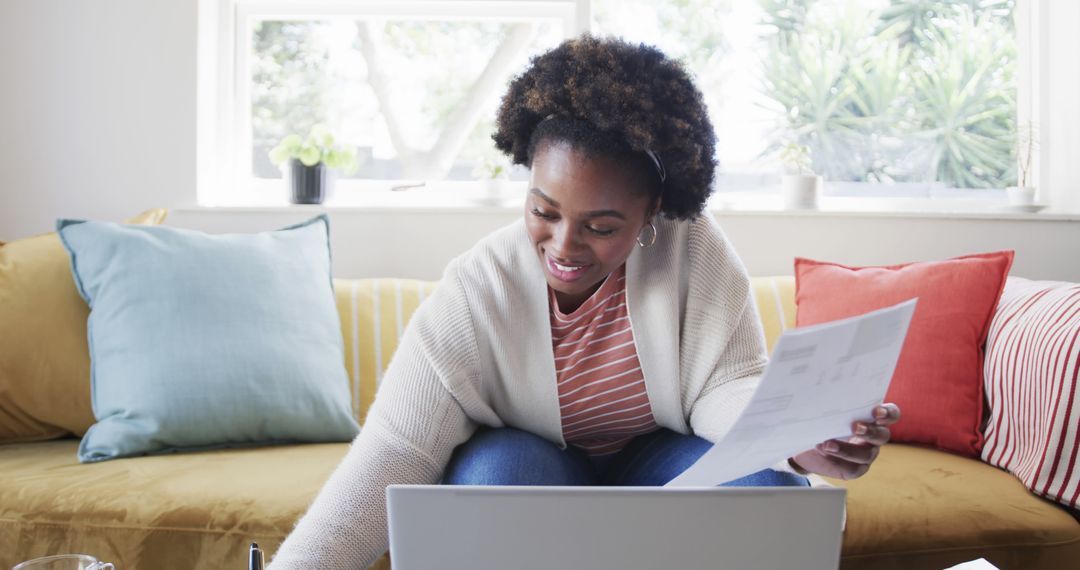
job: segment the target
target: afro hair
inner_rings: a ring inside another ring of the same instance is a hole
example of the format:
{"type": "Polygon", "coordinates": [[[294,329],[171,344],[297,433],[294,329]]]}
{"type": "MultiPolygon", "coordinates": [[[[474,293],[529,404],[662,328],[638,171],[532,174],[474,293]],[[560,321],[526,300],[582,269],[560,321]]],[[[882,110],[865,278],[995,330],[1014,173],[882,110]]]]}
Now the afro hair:
{"type": "Polygon", "coordinates": [[[534,152],[544,143],[564,142],[589,156],[601,156],[619,161],[650,175],[650,195],[661,197],[661,213],[670,218],[687,219],[700,215],[711,192],[715,168],[715,136],[702,95],[680,63],[652,47],[612,38],[601,39],[587,35],[568,41],[532,59],[528,68],[511,82],[499,108],[494,139],[497,148],[511,157],[514,163],[531,167],[534,152]],[[647,150],[657,156],[667,177],[662,180],[647,150]]]}

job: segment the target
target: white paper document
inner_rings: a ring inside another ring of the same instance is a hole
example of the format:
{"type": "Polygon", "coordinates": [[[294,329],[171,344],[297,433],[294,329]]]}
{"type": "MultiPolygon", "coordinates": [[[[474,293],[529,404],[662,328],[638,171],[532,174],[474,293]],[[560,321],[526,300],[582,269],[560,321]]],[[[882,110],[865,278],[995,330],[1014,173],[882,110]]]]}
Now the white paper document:
{"type": "Polygon", "coordinates": [[[847,319],[785,331],[775,346],[770,361],[751,400],[730,431],[694,464],[666,486],[714,486],[757,472],[829,439],[851,437],[853,421],[870,420],[873,407],[882,403],[894,371],[916,304],[916,298],[903,303],[847,319]]]}
{"type": "Polygon", "coordinates": [[[947,570],[998,570],[998,568],[983,558],[963,563],[946,569],[947,570]]]}

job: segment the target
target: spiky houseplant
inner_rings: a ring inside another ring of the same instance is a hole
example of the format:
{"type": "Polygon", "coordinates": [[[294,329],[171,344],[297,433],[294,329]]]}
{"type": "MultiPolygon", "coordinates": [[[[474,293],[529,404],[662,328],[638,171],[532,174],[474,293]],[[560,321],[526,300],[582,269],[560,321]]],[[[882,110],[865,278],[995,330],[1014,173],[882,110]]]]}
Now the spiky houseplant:
{"type": "MultiPolygon", "coordinates": [[[[1009,4],[1001,0],[892,0],[883,8],[876,3],[848,2],[811,4],[800,0],[761,0],[766,22],[774,27],[763,62],[763,92],[768,108],[776,110],[778,132],[794,134],[798,143],[808,146],[816,169],[832,181],[938,182],[954,188],[996,188],[1015,177],[1010,141],[1015,129],[1015,44],[1009,4]]],[[[777,152],[780,145],[775,143],[766,152],[777,152]]]]}
{"type": "Polygon", "coordinates": [[[786,173],[782,176],[781,185],[781,194],[784,207],[788,209],[814,209],[818,207],[822,184],[822,178],[814,173],[810,153],[810,149],[806,146],[792,142],[781,148],[779,158],[785,165],[786,173]]]}
{"type": "MultiPolygon", "coordinates": [[[[1019,207],[1023,209],[1029,209],[1034,206],[1037,190],[1031,178],[1031,174],[1034,163],[1034,158],[1039,146],[1037,125],[1030,121],[1026,121],[1019,128],[1016,137],[1015,153],[1017,161],[1016,186],[1007,186],[1006,195],[1010,206],[1019,207]]],[[[1029,211],[1037,211],[1036,208],[1029,211]]]]}

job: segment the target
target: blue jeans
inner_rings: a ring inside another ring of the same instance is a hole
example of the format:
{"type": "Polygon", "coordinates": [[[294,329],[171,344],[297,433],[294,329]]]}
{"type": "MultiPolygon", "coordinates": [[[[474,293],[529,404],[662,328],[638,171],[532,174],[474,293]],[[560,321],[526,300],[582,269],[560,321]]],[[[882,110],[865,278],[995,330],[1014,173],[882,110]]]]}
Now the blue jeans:
{"type": "MultiPolygon", "coordinates": [[[[536,435],[512,428],[482,429],[455,450],[443,475],[443,483],[456,485],[645,486],[662,486],[695,462],[712,445],[702,438],[662,429],[635,438],[616,454],[592,459],[578,447],[570,446],[563,450],[556,445],[536,435]]],[[[726,483],[722,486],[809,486],[806,478],[795,474],[767,469],[726,483]]]]}

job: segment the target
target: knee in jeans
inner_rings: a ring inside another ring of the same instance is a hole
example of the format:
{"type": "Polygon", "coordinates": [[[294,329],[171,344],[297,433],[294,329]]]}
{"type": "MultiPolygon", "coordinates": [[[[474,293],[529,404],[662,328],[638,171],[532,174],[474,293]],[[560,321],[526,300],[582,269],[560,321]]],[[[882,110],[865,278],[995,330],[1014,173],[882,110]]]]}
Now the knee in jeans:
{"type": "Polygon", "coordinates": [[[535,445],[529,438],[536,437],[523,431],[510,428],[497,428],[480,430],[471,438],[455,450],[444,476],[444,482],[449,484],[468,485],[501,484],[511,476],[510,472],[518,462],[515,458],[525,452],[520,448],[535,445]]]}
{"type": "Polygon", "coordinates": [[[505,427],[503,428],[497,428],[485,429],[476,433],[465,445],[474,446],[493,446],[508,445],[521,446],[532,445],[545,447],[554,445],[541,437],[520,429],[505,427]]]}
{"type": "Polygon", "coordinates": [[[540,437],[524,431],[511,428],[498,428],[480,432],[456,450],[444,475],[443,483],[461,485],[506,485],[565,484],[559,465],[566,460],[557,446],[540,437]]]}

